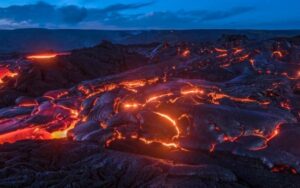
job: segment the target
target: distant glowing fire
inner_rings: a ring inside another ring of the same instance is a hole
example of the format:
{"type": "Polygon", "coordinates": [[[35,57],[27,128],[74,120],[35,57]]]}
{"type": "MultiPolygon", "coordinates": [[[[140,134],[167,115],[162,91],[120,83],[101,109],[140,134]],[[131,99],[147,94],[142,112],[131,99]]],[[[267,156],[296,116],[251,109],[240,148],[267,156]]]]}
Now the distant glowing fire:
{"type": "Polygon", "coordinates": [[[64,52],[66,53],[48,53],[40,54],[30,55],[25,58],[33,60],[35,59],[37,60],[41,59],[39,60],[46,59],[52,59],[57,57],[60,56],[70,55],[70,53],[68,52],[64,52]]]}

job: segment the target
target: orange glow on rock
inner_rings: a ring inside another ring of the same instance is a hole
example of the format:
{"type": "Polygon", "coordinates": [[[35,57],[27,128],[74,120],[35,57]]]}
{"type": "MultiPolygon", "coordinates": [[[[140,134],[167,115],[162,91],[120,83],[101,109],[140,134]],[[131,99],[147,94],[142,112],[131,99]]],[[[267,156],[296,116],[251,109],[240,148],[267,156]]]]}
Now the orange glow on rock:
{"type": "Polygon", "coordinates": [[[179,147],[178,144],[174,143],[169,143],[160,141],[152,140],[148,140],[144,138],[139,138],[137,139],[145,143],[146,144],[151,144],[157,142],[155,143],[159,143],[163,145],[163,146],[177,148],[179,147]]]}
{"type": "Polygon", "coordinates": [[[38,60],[39,58],[40,60],[45,59],[52,59],[58,57],[56,56],[70,55],[70,53],[47,53],[43,54],[40,54],[30,55],[25,58],[33,60],[36,59],[38,60]]]}
{"type": "Polygon", "coordinates": [[[234,48],[233,51],[234,56],[235,55],[240,53],[244,50],[241,48],[234,48]]]}
{"type": "Polygon", "coordinates": [[[11,143],[22,140],[31,139],[37,139],[44,140],[51,139],[51,137],[50,133],[42,129],[36,128],[27,128],[18,130],[15,131],[0,135],[0,144],[7,143],[11,143]]]}
{"type": "Polygon", "coordinates": [[[137,109],[140,105],[141,104],[135,103],[126,103],[122,106],[126,109],[137,109]]]}
{"type": "Polygon", "coordinates": [[[216,57],[219,58],[227,57],[229,55],[226,53],[224,53],[219,55],[216,57]]]}
{"type": "Polygon", "coordinates": [[[216,48],[215,47],[215,51],[219,53],[227,53],[227,50],[226,49],[216,48]]]}
{"type": "Polygon", "coordinates": [[[80,120],[76,120],[72,122],[70,126],[63,130],[59,130],[51,133],[51,139],[55,139],[66,138],[68,136],[68,132],[73,129],[78,122],[80,120]]]}
{"type": "Polygon", "coordinates": [[[19,75],[18,74],[18,73],[11,71],[7,68],[5,67],[0,67],[0,84],[3,84],[4,82],[4,80],[2,79],[7,78],[13,78],[19,75]]]}
{"type": "Polygon", "coordinates": [[[190,52],[191,53],[189,49],[185,49],[187,50],[184,50],[181,54],[182,57],[186,57],[190,56],[190,52]]]}
{"type": "Polygon", "coordinates": [[[202,94],[205,92],[203,90],[196,88],[192,88],[194,89],[185,89],[181,90],[181,94],[183,95],[196,94],[202,94]]]}
{"type": "Polygon", "coordinates": [[[277,50],[272,53],[272,57],[276,57],[281,58],[284,56],[283,52],[282,52],[278,50],[277,50]]]}
{"type": "Polygon", "coordinates": [[[248,54],[244,55],[239,58],[239,62],[240,60],[241,62],[247,60],[248,59],[250,55],[248,54]]]}
{"type": "Polygon", "coordinates": [[[164,94],[153,96],[147,99],[146,102],[147,103],[149,103],[157,100],[158,99],[169,96],[172,96],[174,94],[172,93],[167,93],[165,94],[164,94]]]}
{"type": "Polygon", "coordinates": [[[173,138],[178,138],[180,134],[180,131],[177,125],[176,120],[175,120],[169,116],[169,115],[158,112],[153,112],[156,114],[164,118],[170,122],[171,122],[171,123],[175,129],[177,133],[173,138]]]}
{"type": "Polygon", "coordinates": [[[236,102],[247,103],[259,103],[261,105],[267,105],[271,103],[268,101],[258,101],[254,99],[246,98],[242,98],[234,97],[224,94],[220,93],[216,93],[212,92],[207,95],[211,97],[213,105],[214,104],[219,104],[219,101],[224,98],[227,98],[231,100],[236,102]]]}

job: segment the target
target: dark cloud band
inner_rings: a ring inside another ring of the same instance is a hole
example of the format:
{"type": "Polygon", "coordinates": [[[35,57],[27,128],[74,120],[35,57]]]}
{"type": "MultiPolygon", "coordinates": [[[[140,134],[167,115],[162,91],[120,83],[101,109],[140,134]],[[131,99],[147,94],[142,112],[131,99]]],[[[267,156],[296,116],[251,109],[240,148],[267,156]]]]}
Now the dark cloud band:
{"type": "Polygon", "coordinates": [[[28,27],[66,28],[86,28],[105,29],[109,28],[126,29],[134,28],[138,29],[159,28],[198,28],[211,21],[222,20],[237,16],[254,10],[254,7],[236,7],[229,10],[215,11],[198,10],[190,11],[181,10],[177,11],[156,11],[137,14],[129,13],[131,10],[140,9],[151,5],[155,2],[152,1],[144,3],[122,4],[115,4],[101,9],[99,8],[86,8],[75,6],[65,6],[59,7],[42,2],[19,6],[13,6],[2,8],[0,8],[0,28],[11,27],[9,28],[28,27]]]}

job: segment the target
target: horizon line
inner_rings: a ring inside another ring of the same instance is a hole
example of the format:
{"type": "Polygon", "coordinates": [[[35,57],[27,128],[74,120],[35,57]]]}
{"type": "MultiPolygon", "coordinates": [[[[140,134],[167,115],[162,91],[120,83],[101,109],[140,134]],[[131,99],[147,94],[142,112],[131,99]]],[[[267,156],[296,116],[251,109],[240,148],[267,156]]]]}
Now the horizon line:
{"type": "Polygon", "coordinates": [[[217,30],[237,31],[300,31],[300,28],[296,29],[289,28],[287,29],[262,29],[256,28],[258,29],[250,28],[206,28],[189,28],[191,29],[185,28],[179,28],[171,29],[164,28],[160,29],[156,28],[148,29],[98,29],[78,28],[36,28],[32,27],[34,28],[10,28],[12,29],[4,28],[0,28],[0,31],[5,31],[24,30],[70,30],[97,31],[183,31],[210,30],[217,30]]]}

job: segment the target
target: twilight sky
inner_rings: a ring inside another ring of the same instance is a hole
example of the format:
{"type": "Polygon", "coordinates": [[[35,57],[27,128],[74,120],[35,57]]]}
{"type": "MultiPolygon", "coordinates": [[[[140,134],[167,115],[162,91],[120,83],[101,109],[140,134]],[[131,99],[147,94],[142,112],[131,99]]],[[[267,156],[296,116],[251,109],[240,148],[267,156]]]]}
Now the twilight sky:
{"type": "Polygon", "coordinates": [[[98,0],[46,0],[42,1],[32,0],[0,0],[0,29],[31,28],[59,28],[94,29],[190,29],[213,28],[238,29],[300,29],[300,0],[198,0],[98,0]]]}

